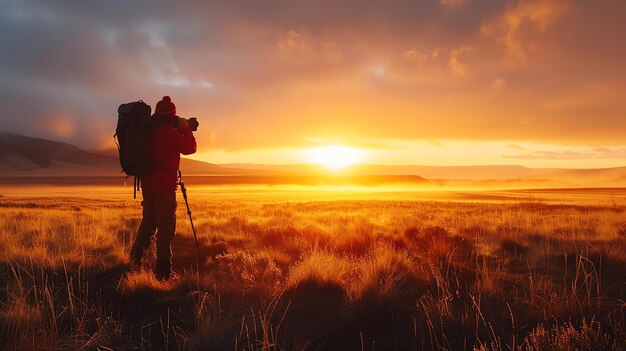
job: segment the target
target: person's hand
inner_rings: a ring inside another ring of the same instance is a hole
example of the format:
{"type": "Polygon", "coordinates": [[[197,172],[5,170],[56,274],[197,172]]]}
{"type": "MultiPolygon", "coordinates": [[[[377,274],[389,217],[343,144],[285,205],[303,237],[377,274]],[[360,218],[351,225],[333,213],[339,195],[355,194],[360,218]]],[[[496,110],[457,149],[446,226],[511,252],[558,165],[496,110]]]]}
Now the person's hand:
{"type": "Polygon", "coordinates": [[[187,128],[189,127],[188,122],[188,120],[184,118],[179,117],[178,120],[178,128],[182,129],[187,128]]]}

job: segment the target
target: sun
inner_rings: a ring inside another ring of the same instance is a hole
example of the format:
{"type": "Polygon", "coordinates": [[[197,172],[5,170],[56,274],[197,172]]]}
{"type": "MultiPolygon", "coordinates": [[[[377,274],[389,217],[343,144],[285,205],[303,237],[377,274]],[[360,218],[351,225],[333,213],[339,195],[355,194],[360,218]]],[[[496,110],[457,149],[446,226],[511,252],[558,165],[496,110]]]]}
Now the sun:
{"type": "Polygon", "coordinates": [[[323,165],[332,170],[340,170],[350,165],[361,163],[363,160],[363,151],[356,148],[339,145],[329,145],[327,146],[318,147],[307,149],[305,151],[305,158],[309,162],[323,165]]]}

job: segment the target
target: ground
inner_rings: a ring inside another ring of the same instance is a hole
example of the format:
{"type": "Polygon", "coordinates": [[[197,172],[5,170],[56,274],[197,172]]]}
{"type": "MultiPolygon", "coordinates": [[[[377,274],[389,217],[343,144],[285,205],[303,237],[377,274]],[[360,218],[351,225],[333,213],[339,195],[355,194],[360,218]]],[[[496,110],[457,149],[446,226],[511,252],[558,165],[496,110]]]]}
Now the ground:
{"type": "Polygon", "coordinates": [[[175,277],[166,284],[153,279],[154,250],[148,252],[142,272],[129,270],[128,252],[140,219],[140,205],[124,187],[40,187],[3,188],[0,200],[0,324],[0,343],[8,349],[50,348],[57,349],[140,349],[152,348],[222,350],[442,350],[472,349],[509,350],[625,349],[626,205],[624,189],[594,189],[525,191],[401,192],[330,189],[255,188],[188,187],[201,253],[198,258],[183,200],[179,197],[178,232],[173,244],[175,277]]]}

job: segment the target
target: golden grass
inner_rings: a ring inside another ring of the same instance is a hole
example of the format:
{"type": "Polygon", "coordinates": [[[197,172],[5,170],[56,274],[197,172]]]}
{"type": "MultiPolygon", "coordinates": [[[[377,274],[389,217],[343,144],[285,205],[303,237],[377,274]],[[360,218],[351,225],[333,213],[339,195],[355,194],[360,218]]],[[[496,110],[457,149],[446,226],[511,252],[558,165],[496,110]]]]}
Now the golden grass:
{"type": "Polygon", "coordinates": [[[191,202],[202,253],[198,260],[184,206],[179,206],[177,238],[173,241],[175,278],[163,284],[149,272],[155,252],[148,253],[146,271],[129,271],[127,255],[141,215],[138,202],[112,197],[95,200],[82,197],[36,198],[4,196],[0,212],[0,278],[3,292],[0,308],[0,343],[11,349],[42,347],[80,349],[170,348],[222,350],[417,349],[567,350],[573,348],[626,349],[624,320],[626,264],[626,208],[620,206],[553,204],[538,202],[477,202],[344,200],[299,202],[265,202],[255,199],[193,198],[191,202]]]}

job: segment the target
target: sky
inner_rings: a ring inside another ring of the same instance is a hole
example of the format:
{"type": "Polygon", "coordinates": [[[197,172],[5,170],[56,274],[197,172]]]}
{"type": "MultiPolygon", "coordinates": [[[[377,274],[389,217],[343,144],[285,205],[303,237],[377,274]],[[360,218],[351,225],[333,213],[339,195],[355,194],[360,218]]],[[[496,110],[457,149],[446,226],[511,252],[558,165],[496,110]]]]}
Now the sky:
{"type": "Polygon", "coordinates": [[[154,106],[163,95],[171,96],[181,117],[197,116],[201,126],[196,134],[199,148],[194,158],[214,163],[304,163],[311,148],[339,145],[359,149],[361,162],[387,164],[450,165],[489,164],[517,164],[533,167],[567,167],[582,168],[623,166],[626,160],[626,98],[626,39],[626,0],[431,0],[241,1],[54,1],[0,0],[0,95],[2,131],[68,142],[92,151],[112,147],[118,104],[141,99],[154,106]]]}

